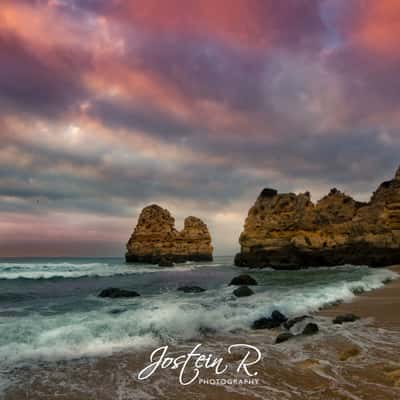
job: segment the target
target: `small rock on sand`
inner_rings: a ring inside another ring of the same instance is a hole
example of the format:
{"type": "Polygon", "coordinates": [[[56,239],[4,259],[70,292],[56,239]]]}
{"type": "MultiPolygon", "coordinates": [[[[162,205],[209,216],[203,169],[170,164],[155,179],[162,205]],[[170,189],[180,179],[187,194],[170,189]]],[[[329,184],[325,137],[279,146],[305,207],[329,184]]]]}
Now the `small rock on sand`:
{"type": "Polygon", "coordinates": [[[277,336],[276,341],[275,339],[275,344],[277,344],[285,342],[289,340],[295,336],[291,333],[289,332],[285,332],[277,336]]]}
{"type": "Polygon", "coordinates": [[[305,327],[302,333],[304,335],[313,335],[319,332],[319,328],[317,324],[313,323],[308,323],[305,327]]]}
{"type": "Polygon", "coordinates": [[[341,324],[350,322],[354,322],[360,319],[361,318],[353,314],[344,314],[342,315],[338,315],[332,322],[335,324],[341,324]]]}

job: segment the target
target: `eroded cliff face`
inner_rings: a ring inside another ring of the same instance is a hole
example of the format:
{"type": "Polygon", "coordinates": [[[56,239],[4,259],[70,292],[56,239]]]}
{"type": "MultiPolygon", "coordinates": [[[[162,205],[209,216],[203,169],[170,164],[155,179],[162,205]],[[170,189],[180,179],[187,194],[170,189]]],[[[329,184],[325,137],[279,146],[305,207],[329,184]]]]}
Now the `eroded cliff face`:
{"type": "Polygon", "coordinates": [[[235,257],[235,264],[240,266],[257,267],[269,266],[282,269],[288,269],[312,266],[327,266],[348,264],[378,266],[382,266],[400,263],[400,167],[394,179],[381,184],[368,203],[360,203],[336,189],[332,189],[330,193],[315,204],[310,199],[309,193],[299,194],[278,194],[274,189],[264,189],[249,212],[240,238],[241,252],[235,257]]]}
{"type": "Polygon", "coordinates": [[[144,208],[141,213],[133,233],[127,244],[126,262],[133,262],[158,263],[163,259],[167,258],[173,262],[198,261],[212,261],[212,256],[213,248],[211,244],[211,237],[206,224],[198,218],[192,216],[185,218],[183,230],[179,231],[175,230],[175,221],[168,210],[154,204],[144,208]]]}

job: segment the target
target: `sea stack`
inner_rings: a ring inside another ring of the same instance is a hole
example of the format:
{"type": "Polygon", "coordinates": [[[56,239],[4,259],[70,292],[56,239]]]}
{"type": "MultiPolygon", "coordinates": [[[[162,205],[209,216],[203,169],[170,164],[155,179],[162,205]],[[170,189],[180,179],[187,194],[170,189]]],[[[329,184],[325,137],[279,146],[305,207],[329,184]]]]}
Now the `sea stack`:
{"type": "Polygon", "coordinates": [[[358,202],[335,188],[328,194],[315,204],[311,201],[309,193],[299,194],[290,193],[280,194],[274,189],[264,189],[249,212],[240,238],[241,252],[236,255],[235,264],[239,266],[252,267],[272,267],[278,269],[293,269],[316,266],[331,266],[348,264],[374,266],[386,266],[400,263],[400,167],[393,179],[381,184],[367,203],[358,202]]]}
{"type": "Polygon", "coordinates": [[[137,262],[157,264],[166,260],[170,262],[203,261],[212,261],[213,248],[211,244],[211,237],[206,224],[200,219],[196,217],[190,216],[185,219],[183,230],[177,231],[175,227],[175,221],[168,210],[154,204],[144,208],[141,213],[134,231],[127,244],[126,262],[137,262]]]}

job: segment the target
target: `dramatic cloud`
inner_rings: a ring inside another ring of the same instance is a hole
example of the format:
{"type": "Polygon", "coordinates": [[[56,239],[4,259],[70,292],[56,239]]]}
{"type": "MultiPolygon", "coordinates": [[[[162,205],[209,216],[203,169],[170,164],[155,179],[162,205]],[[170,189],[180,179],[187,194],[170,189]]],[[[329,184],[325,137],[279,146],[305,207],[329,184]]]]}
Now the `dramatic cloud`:
{"type": "Polygon", "coordinates": [[[205,219],[212,229],[217,254],[233,254],[248,209],[261,189],[268,185],[283,191],[311,191],[316,199],[335,185],[364,201],[380,181],[391,176],[399,163],[400,139],[400,51],[398,47],[400,4],[394,0],[331,1],[327,0],[235,0],[231,1],[163,0],[2,0],[0,7],[0,256],[59,255],[122,255],[124,244],[142,207],[155,202],[169,208],[176,215],[179,226],[186,215],[194,214],[205,219]]]}

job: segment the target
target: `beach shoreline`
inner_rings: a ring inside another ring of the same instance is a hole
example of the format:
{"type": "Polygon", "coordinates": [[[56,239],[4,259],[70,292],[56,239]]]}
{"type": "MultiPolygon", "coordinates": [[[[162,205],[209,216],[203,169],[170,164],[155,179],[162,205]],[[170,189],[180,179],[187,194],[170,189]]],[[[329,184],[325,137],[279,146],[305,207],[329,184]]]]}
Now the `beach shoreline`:
{"type": "Polygon", "coordinates": [[[351,301],[329,306],[316,313],[318,315],[328,317],[334,317],[340,314],[352,313],[362,318],[370,318],[373,326],[380,328],[392,329],[400,331],[400,314],[398,311],[400,308],[400,265],[395,265],[387,268],[398,274],[398,278],[392,280],[381,287],[373,290],[356,295],[351,301]]]}
{"type": "MultiPolygon", "coordinates": [[[[350,399],[371,400],[392,400],[400,397],[400,316],[396,315],[400,302],[400,279],[394,279],[382,287],[354,296],[351,301],[327,307],[310,315],[312,319],[299,324],[291,331],[300,333],[305,323],[314,322],[319,326],[319,332],[311,336],[297,336],[287,342],[275,344],[276,337],[284,331],[283,326],[277,329],[240,331],[224,335],[216,335],[210,332],[195,340],[169,345],[169,352],[177,356],[188,353],[197,343],[201,343],[203,351],[223,358],[231,366],[223,378],[227,379],[246,378],[243,374],[237,375],[234,369],[243,353],[228,356],[227,349],[231,344],[243,343],[257,347],[262,352],[262,359],[256,366],[258,384],[232,385],[194,384],[182,387],[179,382],[179,371],[166,369],[158,371],[147,381],[138,381],[138,374],[149,362],[153,347],[131,350],[106,356],[42,363],[32,367],[14,369],[16,381],[20,383],[7,390],[4,399],[9,400],[52,400],[56,393],[59,399],[72,400],[151,399],[162,398],[166,400],[213,399],[246,400],[264,398],[271,400],[309,400],[346,400],[350,399]],[[353,313],[361,317],[358,321],[341,325],[332,324],[332,318],[345,313],[353,313]]],[[[202,376],[211,380],[216,377],[212,370],[201,370],[202,376]]],[[[390,270],[400,274],[400,266],[392,266],[390,270]]]]}

